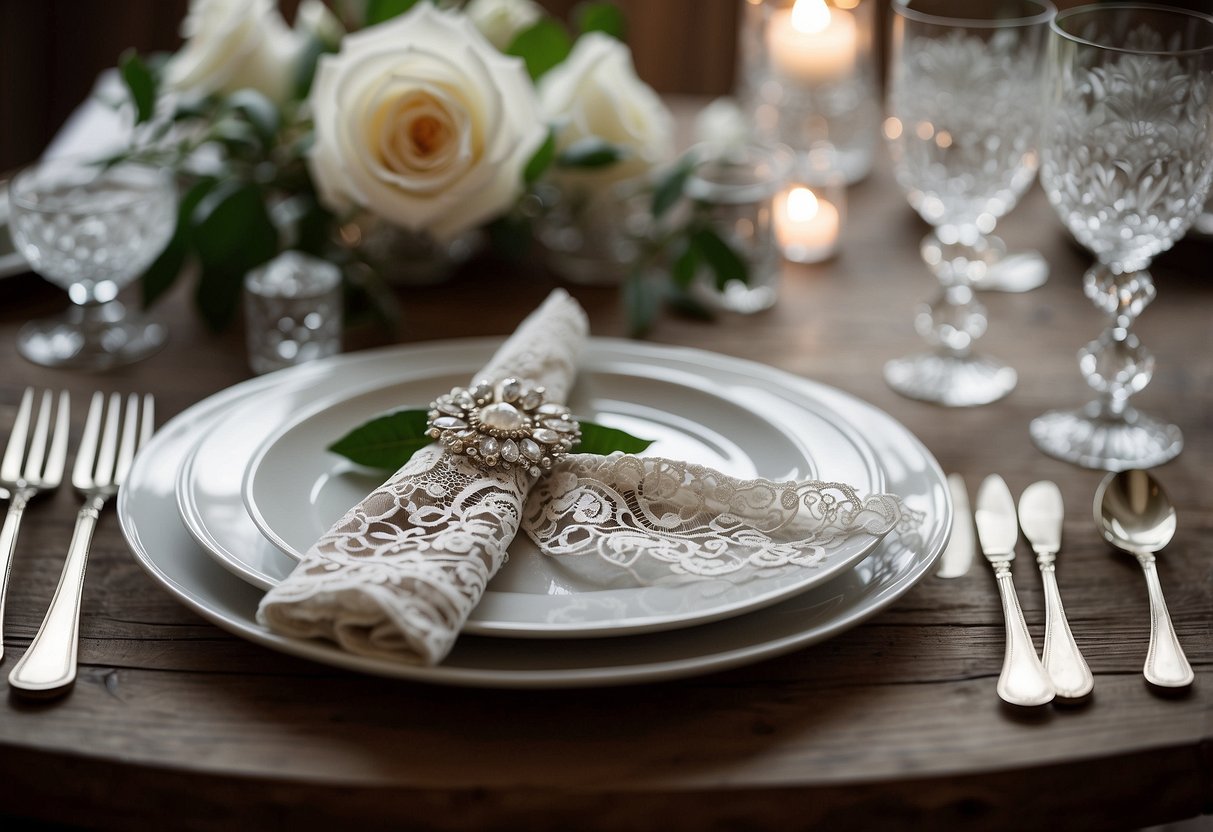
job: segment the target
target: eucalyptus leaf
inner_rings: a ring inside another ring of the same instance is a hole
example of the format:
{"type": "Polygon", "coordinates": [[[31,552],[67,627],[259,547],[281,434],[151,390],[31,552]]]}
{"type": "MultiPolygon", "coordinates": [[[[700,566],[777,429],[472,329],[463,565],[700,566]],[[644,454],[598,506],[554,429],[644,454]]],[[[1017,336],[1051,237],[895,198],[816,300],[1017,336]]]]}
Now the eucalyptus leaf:
{"type": "Polygon", "coordinates": [[[120,58],[119,65],[120,74],[129,92],[136,109],[136,123],[142,123],[150,119],[154,113],[157,90],[157,81],[151,70],[135,50],[126,50],[120,58]]]}
{"type": "Polygon", "coordinates": [[[622,286],[622,298],[626,313],[629,336],[635,338],[641,338],[648,334],[656,320],[662,305],[661,289],[656,282],[643,273],[634,273],[622,286]]]}
{"type": "MultiPolygon", "coordinates": [[[[329,446],[328,450],[361,465],[382,470],[397,470],[407,462],[415,453],[434,441],[425,434],[428,427],[428,412],[424,409],[402,409],[372,419],[355,428],[329,446]]],[[[581,420],[581,440],[571,451],[575,453],[609,454],[618,451],[631,454],[643,452],[654,441],[636,437],[621,430],[581,420]]]]}
{"type": "Polygon", "coordinates": [[[555,130],[549,130],[547,137],[526,165],[523,177],[526,184],[532,184],[540,179],[545,172],[550,168],[555,159],[556,149],[555,130]]]}
{"type": "Polygon", "coordinates": [[[533,80],[537,80],[548,71],[564,61],[572,50],[572,40],[563,27],[553,19],[545,17],[519,33],[505,50],[505,54],[520,57],[524,60],[528,72],[533,80]]]}
{"type": "Polygon", "coordinates": [[[328,450],[345,457],[358,464],[385,470],[396,470],[405,464],[417,451],[434,442],[426,434],[428,418],[426,409],[396,411],[373,419],[355,428],[328,447],[328,450]]]}
{"type": "Polygon", "coordinates": [[[365,25],[369,26],[384,22],[400,15],[412,8],[420,0],[367,0],[364,17],[365,25]]]}
{"type": "Polygon", "coordinates": [[[704,225],[691,231],[691,240],[700,255],[714,273],[716,287],[723,291],[729,281],[737,281],[749,285],[749,270],[746,262],[712,227],[704,225]]]}
{"type": "Polygon", "coordinates": [[[254,89],[240,89],[228,96],[226,103],[229,110],[241,114],[253,128],[264,145],[268,147],[272,144],[280,126],[281,118],[278,108],[266,95],[254,89]]]}
{"type": "Polygon", "coordinates": [[[572,143],[557,155],[556,163],[558,167],[566,168],[595,169],[610,166],[626,158],[627,153],[625,149],[594,136],[588,136],[572,143]]]}
{"type": "Polygon", "coordinates": [[[579,32],[584,33],[595,31],[602,32],[621,41],[626,41],[626,17],[619,7],[610,2],[585,2],[578,5],[573,11],[573,19],[579,32]]]}

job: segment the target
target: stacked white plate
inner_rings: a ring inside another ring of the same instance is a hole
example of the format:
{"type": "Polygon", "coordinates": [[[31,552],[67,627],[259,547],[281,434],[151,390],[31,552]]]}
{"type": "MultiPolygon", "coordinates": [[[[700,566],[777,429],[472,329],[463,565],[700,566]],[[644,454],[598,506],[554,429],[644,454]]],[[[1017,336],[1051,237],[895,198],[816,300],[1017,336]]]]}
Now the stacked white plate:
{"type": "Polygon", "coordinates": [[[499,346],[499,340],[459,340],[340,356],[239,384],[195,405],[166,424],[139,456],[117,501],[122,527],[135,556],[152,577],[192,609],[220,627],[273,649],[364,672],[440,683],[503,687],[564,687],[656,681],[733,667],[815,643],[855,625],[891,604],[928,572],[946,543],[953,516],[949,493],[939,465],[915,437],[888,415],[840,391],[758,364],[700,351],[594,338],[585,352],[570,407],[586,419],[655,440],[650,453],[700,462],[737,476],[845,481],[862,493],[897,493],[909,511],[901,526],[880,542],[861,536],[829,556],[819,568],[742,584],[695,582],[673,586],[609,589],[580,583],[520,535],[450,656],[438,667],[420,667],[354,656],[326,643],[288,639],[269,632],[254,620],[261,593],[287,575],[310,544],[382,479],[326,451],[326,445],[376,414],[403,407],[425,407],[434,396],[470,379],[499,346]]]}

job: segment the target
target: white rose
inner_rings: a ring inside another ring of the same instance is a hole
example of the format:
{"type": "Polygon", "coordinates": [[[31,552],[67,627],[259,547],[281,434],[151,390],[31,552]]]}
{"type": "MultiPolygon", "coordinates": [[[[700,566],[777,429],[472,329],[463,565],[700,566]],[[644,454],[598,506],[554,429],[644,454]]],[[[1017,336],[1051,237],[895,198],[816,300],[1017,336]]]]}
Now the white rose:
{"type": "Polygon", "coordinates": [[[308,162],[320,197],[326,206],[340,213],[357,205],[396,225],[448,239],[505,211],[523,190],[522,171],[546,137],[533,86],[521,59],[502,55],[460,14],[438,10],[428,3],[419,3],[404,15],[345,37],[339,54],[321,57],[310,100],[315,122],[315,142],[308,162]]]}
{"type": "Polygon", "coordinates": [[[471,0],[466,7],[465,13],[481,33],[497,48],[504,51],[513,41],[517,35],[537,22],[545,15],[543,9],[531,0],[471,0]]]}
{"type": "Polygon", "coordinates": [[[295,20],[294,30],[296,37],[302,40],[313,38],[328,47],[336,47],[345,33],[345,28],[337,17],[323,0],[303,0],[298,9],[295,20]]]}
{"type": "Polygon", "coordinates": [[[173,90],[204,95],[230,93],[243,88],[256,89],[275,102],[282,102],[289,96],[299,52],[298,40],[285,23],[272,0],[192,0],[189,11],[181,26],[181,33],[187,43],[171,58],[166,68],[167,86],[173,90]]]}
{"type": "Polygon", "coordinates": [[[597,137],[623,149],[628,154],[624,160],[605,168],[587,171],[560,171],[554,175],[564,183],[597,188],[640,175],[671,159],[674,151],[672,115],[658,95],[636,75],[628,48],[617,39],[592,31],[579,38],[570,56],[540,79],[539,96],[544,115],[556,126],[558,149],[563,150],[575,142],[590,137],[597,137]]]}

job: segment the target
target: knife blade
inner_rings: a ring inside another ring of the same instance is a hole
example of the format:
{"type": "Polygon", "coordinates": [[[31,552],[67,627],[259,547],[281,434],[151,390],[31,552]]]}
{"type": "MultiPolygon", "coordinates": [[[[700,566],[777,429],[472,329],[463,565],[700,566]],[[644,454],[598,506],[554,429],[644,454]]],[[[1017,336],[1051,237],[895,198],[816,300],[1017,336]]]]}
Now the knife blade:
{"type": "Polygon", "coordinates": [[[998,475],[991,475],[984,480],[978,492],[975,520],[983,553],[994,569],[1004,616],[1006,643],[1003,665],[997,685],[997,694],[1005,701],[1013,705],[1029,707],[1047,704],[1056,695],[1053,683],[1037,655],[1016,594],[1010,569],[1018,536],[1018,525],[1014,501],[1006,483],[998,475]]]}
{"type": "Polygon", "coordinates": [[[1053,482],[1041,481],[1032,484],[1021,494],[1018,510],[1020,526],[1036,554],[1044,588],[1046,619],[1042,661],[1053,682],[1058,695],[1072,700],[1084,697],[1093,690],[1093,677],[1074,639],[1064,611],[1055,572],[1055,558],[1060,549],[1064,511],[1064,504],[1060,490],[1053,482]]]}
{"type": "Polygon", "coordinates": [[[971,510],[964,481],[960,474],[950,474],[947,480],[954,507],[954,517],[951,536],[942,556],[936,573],[937,577],[950,579],[965,575],[971,566],[976,544],[971,510]]]}

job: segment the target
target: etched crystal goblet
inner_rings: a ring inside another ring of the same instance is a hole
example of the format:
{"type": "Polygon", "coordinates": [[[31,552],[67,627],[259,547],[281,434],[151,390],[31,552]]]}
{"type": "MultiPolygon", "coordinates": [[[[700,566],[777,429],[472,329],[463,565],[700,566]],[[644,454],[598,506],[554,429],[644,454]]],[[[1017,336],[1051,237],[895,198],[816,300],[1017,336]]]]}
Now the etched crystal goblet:
{"type": "Polygon", "coordinates": [[[1048,198],[1073,236],[1095,255],[1097,262],[1084,276],[1084,292],[1110,319],[1108,329],[1079,352],[1080,370],[1098,397],[1083,408],[1048,412],[1031,423],[1032,440],[1047,454],[1084,466],[1115,471],[1156,466],[1176,456],[1183,446],[1180,429],[1134,409],[1128,400],[1149,383],[1155,360],[1132,331],[1133,322],[1154,297],[1156,292],[1148,267],[1153,258],[1181,238],[1200,211],[1213,180],[1213,17],[1188,11],[1145,5],[1084,6],[1059,13],[1053,23],[1047,49],[1046,116],[1042,137],[1042,182],[1048,198]]]}
{"type": "Polygon", "coordinates": [[[117,298],[119,291],[149,267],[174,232],[176,218],[175,189],[171,177],[165,171],[130,163],[107,166],[96,162],[70,158],[46,160],[20,173],[10,182],[10,226],[15,246],[40,276],[67,291],[73,305],[64,316],[28,323],[18,333],[17,348],[28,361],[47,366],[102,370],[142,359],[161,347],[167,335],[163,324],[127,313],[117,298]]]}
{"type": "Polygon", "coordinates": [[[903,395],[948,406],[975,406],[995,401],[1014,389],[1017,373],[1000,360],[975,352],[973,346],[987,328],[986,310],[974,295],[974,285],[1003,252],[988,239],[998,219],[1011,210],[1034,179],[1038,165],[1039,79],[1040,61],[1052,5],[1034,0],[895,0],[888,106],[885,128],[897,179],[912,206],[935,229],[923,241],[921,254],[941,282],[941,293],[917,314],[916,328],[932,347],[930,351],[887,362],[884,376],[892,388],[903,395]]]}

